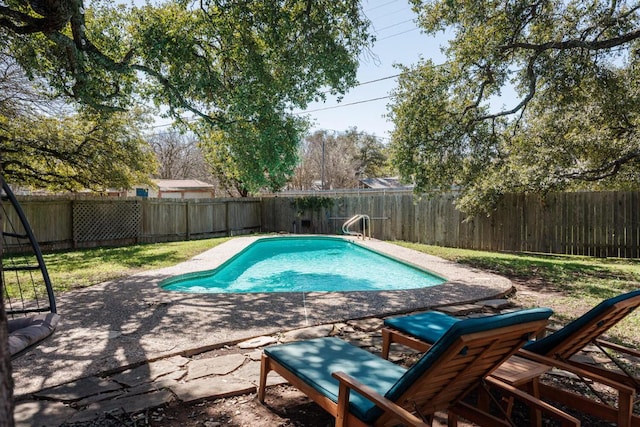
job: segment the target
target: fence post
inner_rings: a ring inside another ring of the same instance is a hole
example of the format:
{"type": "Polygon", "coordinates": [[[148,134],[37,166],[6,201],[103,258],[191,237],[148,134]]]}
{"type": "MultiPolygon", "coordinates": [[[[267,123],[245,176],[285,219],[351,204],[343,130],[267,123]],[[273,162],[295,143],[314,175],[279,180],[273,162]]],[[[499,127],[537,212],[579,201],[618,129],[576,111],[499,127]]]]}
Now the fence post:
{"type": "Polygon", "coordinates": [[[189,199],[187,199],[186,202],[186,210],[185,214],[186,216],[185,220],[186,224],[186,239],[187,241],[191,240],[191,231],[190,210],[190,204],[191,204],[189,199]]]}

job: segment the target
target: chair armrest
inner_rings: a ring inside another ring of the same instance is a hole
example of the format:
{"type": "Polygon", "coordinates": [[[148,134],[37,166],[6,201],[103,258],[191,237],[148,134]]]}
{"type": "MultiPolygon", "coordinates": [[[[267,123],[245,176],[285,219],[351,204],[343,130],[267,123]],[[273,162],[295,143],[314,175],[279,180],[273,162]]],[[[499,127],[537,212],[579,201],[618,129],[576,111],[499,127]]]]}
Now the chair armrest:
{"type": "Polygon", "coordinates": [[[520,349],[516,354],[519,356],[569,372],[570,372],[579,376],[587,378],[625,393],[631,394],[635,393],[635,389],[619,382],[594,373],[561,361],[550,357],[540,355],[526,350],[520,349]]]}
{"type": "MultiPolygon", "coordinates": [[[[397,418],[408,425],[418,427],[426,427],[429,425],[410,412],[399,406],[368,386],[365,385],[347,374],[343,372],[335,372],[331,375],[340,382],[340,391],[338,401],[341,401],[341,394],[349,392],[349,389],[352,389],[368,399],[385,411],[393,413],[397,418]]],[[[348,408],[348,397],[346,403],[348,408]]]]}
{"type": "Polygon", "coordinates": [[[490,376],[485,378],[485,381],[493,387],[495,387],[501,390],[505,393],[509,394],[523,401],[527,405],[549,413],[553,417],[561,421],[563,426],[571,426],[580,427],[581,422],[577,419],[549,404],[508,384],[501,381],[493,377],[490,376]]]}

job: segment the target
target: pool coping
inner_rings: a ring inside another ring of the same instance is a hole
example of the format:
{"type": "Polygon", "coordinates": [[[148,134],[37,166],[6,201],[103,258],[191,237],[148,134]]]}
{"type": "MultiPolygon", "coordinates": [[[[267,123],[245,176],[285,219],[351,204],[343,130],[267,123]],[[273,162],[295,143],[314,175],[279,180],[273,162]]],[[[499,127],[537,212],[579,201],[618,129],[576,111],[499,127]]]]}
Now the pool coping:
{"type": "Polygon", "coordinates": [[[512,291],[513,284],[506,278],[445,260],[383,241],[345,238],[376,251],[432,272],[447,279],[445,283],[427,288],[395,291],[328,292],[261,294],[187,294],[162,290],[157,285],[164,279],[176,275],[215,268],[256,240],[268,235],[236,237],[175,266],[141,273],[118,280],[63,294],[58,297],[58,310],[62,318],[58,329],[51,338],[26,355],[13,361],[14,393],[18,399],[39,390],[105,372],[113,372],[147,362],[177,355],[189,355],[260,336],[310,326],[371,317],[381,317],[440,306],[469,303],[480,300],[502,297],[512,291]]]}

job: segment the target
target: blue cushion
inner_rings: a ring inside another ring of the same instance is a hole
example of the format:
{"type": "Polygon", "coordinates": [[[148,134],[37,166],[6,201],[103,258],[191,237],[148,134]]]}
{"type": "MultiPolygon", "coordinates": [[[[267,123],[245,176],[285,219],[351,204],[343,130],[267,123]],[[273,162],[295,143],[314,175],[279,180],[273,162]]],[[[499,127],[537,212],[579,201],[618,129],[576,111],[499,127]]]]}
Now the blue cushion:
{"type": "MultiPolygon", "coordinates": [[[[289,343],[265,348],[264,352],[323,395],[337,403],[339,383],[331,374],[338,371],[344,372],[383,395],[391,388],[404,373],[407,369],[374,355],[367,351],[334,337],[329,337],[289,343]]],[[[366,398],[357,393],[352,391],[350,397],[350,412],[368,424],[380,416],[382,411],[366,398]]]]}
{"type": "Polygon", "coordinates": [[[460,336],[528,322],[548,319],[553,312],[549,309],[545,308],[536,308],[487,317],[465,319],[454,323],[442,336],[423,356],[418,362],[405,372],[403,376],[398,381],[385,395],[388,399],[395,401],[420,377],[428,370],[430,366],[438,360],[442,355],[460,336]]]}
{"type": "Polygon", "coordinates": [[[428,343],[432,344],[438,340],[454,324],[462,320],[461,319],[439,312],[431,311],[428,312],[412,315],[386,319],[384,322],[385,326],[391,327],[399,331],[413,336],[428,343]]]}
{"type": "MultiPolygon", "coordinates": [[[[640,288],[638,290],[623,294],[617,296],[603,301],[582,316],[569,323],[561,329],[539,340],[528,343],[523,348],[532,352],[543,355],[548,355],[557,345],[566,340],[570,340],[572,336],[594,320],[598,316],[607,309],[617,303],[633,297],[640,296],[640,288]]],[[[633,311],[634,307],[629,311],[633,311]]]]}

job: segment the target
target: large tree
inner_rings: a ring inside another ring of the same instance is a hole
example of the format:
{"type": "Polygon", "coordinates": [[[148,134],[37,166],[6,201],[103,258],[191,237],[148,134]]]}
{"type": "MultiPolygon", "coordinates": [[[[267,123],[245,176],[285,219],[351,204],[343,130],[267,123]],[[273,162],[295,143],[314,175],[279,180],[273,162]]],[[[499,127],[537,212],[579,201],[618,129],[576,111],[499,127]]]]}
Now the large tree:
{"type": "Polygon", "coordinates": [[[392,139],[395,162],[405,179],[414,181],[418,191],[450,191],[453,185],[460,189],[459,206],[469,213],[488,212],[505,192],[540,192],[563,189],[612,188],[638,188],[640,158],[638,53],[640,34],[640,6],[637,2],[569,1],[547,1],[461,2],[412,0],[422,28],[432,35],[444,30],[452,35],[444,51],[447,61],[437,65],[427,60],[403,69],[390,107],[396,126],[392,139]]]}
{"type": "MultiPolygon", "coordinates": [[[[269,0],[265,1],[217,0],[196,2],[176,0],[136,7],[94,2],[87,9],[81,0],[5,0],[0,5],[0,52],[8,53],[32,80],[42,79],[54,91],[76,101],[83,114],[122,113],[142,100],[168,107],[168,115],[179,120],[187,113],[193,117],[182,122],[184,126],[209,127],[208,132],[223,132],[235,137],[227,140],[211,140],[229,147],[229,152],[240,152],[249,132],[261,134],[255,152],[264,153],[271,163],[260,169],[268,181],[279,175],[282,163],[274,171],[272,159],[277,158],[282,162],[294,162],[288,154],[301,138],[301,129],[297,126],[291,131],[291,108],[304,108],[308,102],[321,97],[326,90],[341,93],[354,84],[359,54],[369,44],[368,22],[361,12],[359,2],[348,0],[269,0]],[[274,131],[277,138],[268,138],[274,131]]],[[[12,426],[11,404],[0,406],[0,425],[12,426]]],[[[6,371],[2,370],[0,397],[4,396],[9,383],[6,371]]],[[[0,341],[0,370],[6,359],[6,343],[0,341]]],[[[0,315],[0,327],[6,327],[0,315]]]]}

